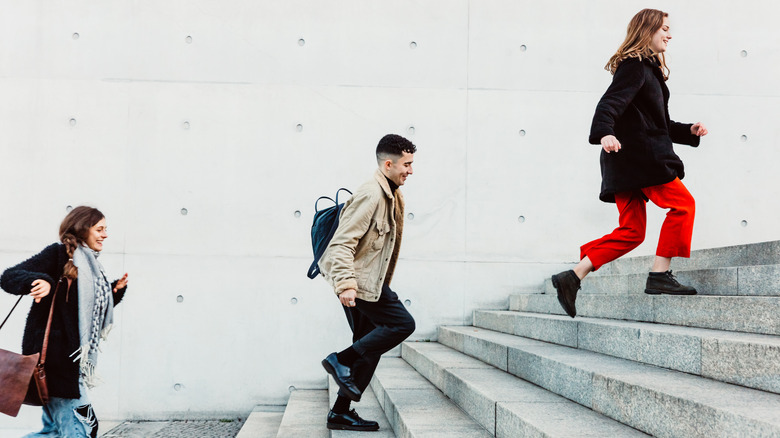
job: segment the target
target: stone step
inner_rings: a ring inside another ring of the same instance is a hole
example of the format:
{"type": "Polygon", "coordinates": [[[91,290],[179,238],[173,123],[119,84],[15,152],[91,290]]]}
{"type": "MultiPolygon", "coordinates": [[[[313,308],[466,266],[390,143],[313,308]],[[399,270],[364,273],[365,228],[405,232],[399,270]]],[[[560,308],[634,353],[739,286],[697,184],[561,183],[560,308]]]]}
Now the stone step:
{"type": "Polygon", "coordinates": [[[284,413],[284,407],[257,405],[247,418],[241,429],[235,438],[273,438],[277,436],[284,413]]]}
{"type": "MultiPolygon", "coordinates": [[[[638,321],[751,333],[780,335],[780,297],[694,296],[677,296],[636,294],[626,295],[594,294],[579,294],[576,301],[577,312],[578,316],[638,321]]],[[[524,294],[509,296],[510,310],[526,312],[564,315],[564,313],[555,294],[524,294]]]]}
{"type": "Polygon", "coordinates": [[[646,437],[647,435],[578,404],[471,357],[438,343],[407,342],[403,344],[403,358],[495,436],[502,437],[542,436],[551,438],[576,437],[646,437]]]}
{"type": "Polygon", "coordinates": [[[330,438],[330,432],[326,427],[326,420],[329,410],[327,389],[320,390],[296,390],[292,391],[278,431],[277,438],[330,438]]]}
{"type": "MultiPolygon", "coordinates": [[[[354,402],[350,405],[363,419],[377,421],[380,427],[379,431],[374,431],[370,433],[371,438],[395,438],[396,436],[371,388],[369,386],[362,395],[360,402],[354,402]]],[[[331,430],[330,438],[364,438],[366,432],[336,430],[331,430]]],[[[332,377],[329,376],[329,406],[333,406],[337,397],[338,387],[332,377]]]]}
{"type": "Polygon", "coordinates": [[[658,437],[780,437],[780,395],[742,387],[601,354],[474,327],[467,327],[440,340],[448,346],[487,362],[496,367],[625,424],[658,437]]]}
{"type": "MultiPolygon", "coordinates": [[[[780,262],[780,241],[765,242],[723,247],[704,249],[692,251],[690,258],[673,258],[673,270],[695,270],[728,267],[763,265],[772,265],[780,262]]],[[[646,273],[652,266],[655,256],[644,256],[624,258],[616,260],[603,266],[598,272],[604,275],[613,275],[646,273]]]]}
{"type": "Polygon", "coordinates": [[[380,362],[371,384],[373,390],[396,434],[400,438],[488,438],[493,436],[423,377],[401,358],[383,358],[380,362]]]}
{"type": "MultiPolygon", "coordinates": [[[[776,264],[769,265],[727,267],[692,270],[675,270],[674,274],[681,283],[695,287],[699,295],[738,296],[780,296],[780,265],[776,264]]],[[[640,273],[632,273],[616,275],[604,275],[599,271],[586,277],[582,282],[580,293],[591,294],[640,294],[644,293],[648,269],[640,273]]],[[[548,294],[556,294],[550,278],[544,280],[544,292],[548,294]]]]}
{"type": "MultiPolygon", "coordinates": [[[[586,350],[706,377],[712,379],[776,393],[780,393],[780,337],[771,335],[761,335],[649,323],[609,320],[581,317],[573,319],[565,316],[509,311],[474,311],[474,326],[491,330],[586,350]]],[[[454,330],[462,330],[457,327],[439,329],[439,340],[454,330]]]]}

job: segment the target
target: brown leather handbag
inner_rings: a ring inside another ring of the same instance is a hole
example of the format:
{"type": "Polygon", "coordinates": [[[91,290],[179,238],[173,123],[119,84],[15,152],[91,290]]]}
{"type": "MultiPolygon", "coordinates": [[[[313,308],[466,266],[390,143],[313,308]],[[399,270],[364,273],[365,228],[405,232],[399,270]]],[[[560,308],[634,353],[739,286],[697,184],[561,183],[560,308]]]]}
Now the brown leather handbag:
{"type": "MultiPolygon", "coordinates": [[[[49,398],[45,370],[46,355],[56,295],[60,285],[62,277],[55,288],[50,309],[41,352],[30,355],[23,355],[0,349],[0,394],[0,412],[15,417],[18,413],[22,404],[38,406],[48,404],[49,398]]],[[[1,329],[24,296],[20,296],[8,315],[0,326],[1,329]]],[[[72,280],[67,279],[69,290],[72,280]]]]}

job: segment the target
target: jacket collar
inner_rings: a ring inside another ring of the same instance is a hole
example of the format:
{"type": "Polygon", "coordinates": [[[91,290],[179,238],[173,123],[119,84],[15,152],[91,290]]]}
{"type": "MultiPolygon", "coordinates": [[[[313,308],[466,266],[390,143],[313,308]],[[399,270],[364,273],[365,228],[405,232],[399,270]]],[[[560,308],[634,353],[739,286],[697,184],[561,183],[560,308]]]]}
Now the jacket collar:
{"type": "Polygon", "coordinates": [[[374,176],[376,180],[382,188],[385,194],[388,198],[392,199],[394,198],[393,193],[389,185],[385,176],[380,169],[377,169],[374,176]]]}

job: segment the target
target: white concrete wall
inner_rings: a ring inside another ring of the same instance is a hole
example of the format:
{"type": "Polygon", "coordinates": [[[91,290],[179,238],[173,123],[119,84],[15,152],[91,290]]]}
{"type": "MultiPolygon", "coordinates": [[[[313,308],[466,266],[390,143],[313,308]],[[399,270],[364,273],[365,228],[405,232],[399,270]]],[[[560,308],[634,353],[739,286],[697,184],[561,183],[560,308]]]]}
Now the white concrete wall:
{"type": "MultiPolygon", "coordinates": [[[[338,304],[324,281],[303,276],[310,261],[309,231],[315,198],[343,186],[355,188],[374,171],[373,150],[380,136],[390,132],[405,135],[418,146],[415,170],[404,189],[410,214],[394,286],[419,323],[416,338],[434,338],[436,324],[468,324],[474,307],[504,308],[509,293],[536,289],[549,274],[578,259],[578,246],[616,227],[616,207],[599,202],[598,147],[586,144],[594,106],[612,78],[602,67],[622,40],[629,18],[647,2],[475,0],[99,1],[1,0],[0,19],[0,268],[17,263],[53,241],[67,205],[91,204],[104,210],[111,234],[102,261],[115,276],[130,272],[130,290],[118,313],[118,326],[106,344],[100,370],[106,381],[92,396],[103,418],[205,417],[250,410],[254,404],[284,404],[290,387],[326,387],[319,359],[348,343],[349,331],[338,304]]],[[[694,248],[780,239],[777,171],[780,103],[777,1],[685,1],[662,0],[652,6],[670,11],[673,39],[669,49],[671,112],[676,121],[705,121],[711,132],[697,149],[678,147],[688,172],[685,182],[698,200],[694,248]]],[[[28,301],[0,335],[2,348],[18,348],[28,301]]],[[[652,254],[664,212],[650,206],[648,239],[634,254],[652,254]]],[[[0,421],[36,422],[37,410],[26,410],[24,419],[0,421]]],[[[13,299],[2,293],[0,309],[9,308],[13,299]]]]}

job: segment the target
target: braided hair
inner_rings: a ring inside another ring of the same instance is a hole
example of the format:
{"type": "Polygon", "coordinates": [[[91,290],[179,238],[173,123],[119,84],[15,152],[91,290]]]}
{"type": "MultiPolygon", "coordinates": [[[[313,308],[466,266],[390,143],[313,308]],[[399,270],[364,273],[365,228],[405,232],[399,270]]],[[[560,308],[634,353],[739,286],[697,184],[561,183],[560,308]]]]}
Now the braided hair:
{"type": "Polygon", "coordinates": [[[78,206],[70,211],[63,220],[60,226],[59,233],[60,240],[65,246],[69,261],[64,265],[63,276],[70,279],[76,279],[78,275],[78,270],[73,261],[73,254],[77,247],[85,242],[88,236],[89,229],[106,217],[96,208],[84,206],[78,206]]]}

